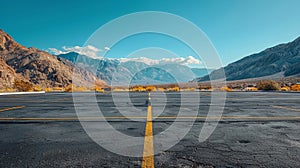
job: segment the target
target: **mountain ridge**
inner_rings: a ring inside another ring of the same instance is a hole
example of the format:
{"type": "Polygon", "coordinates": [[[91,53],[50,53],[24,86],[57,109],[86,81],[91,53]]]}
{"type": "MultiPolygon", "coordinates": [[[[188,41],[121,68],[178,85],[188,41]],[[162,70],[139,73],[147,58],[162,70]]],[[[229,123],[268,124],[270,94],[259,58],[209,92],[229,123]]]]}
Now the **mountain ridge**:
{"type": "Polygon", "coordinates": [[[99,77],[108,83],[114,82],[115,84],[120,83],[130,82],[132,84],[161,84],[181,82],[187,82],[193,79],[199,75],[203,76],[207,74],[212,70],[201,69],[197,68],[190,68],[184,65],[181,65],[177,63],[169,63],[153,65],[149,65],[145,63],[137,61],[131,61],[121,62],[117,59],[96,59],[83,55],[73,52],[58,55],[57,56],[68,60],[91,71],[99,77]]]}
{"type": "MultiPolygon", "coordinates": [[[[13,77],[13,74],[21,75],[23,79],[28,81],[35,85],[38,85],[42,87],[52,87],[56,86],[60,87],[64,87],[72,83],[73,75],[75,79],[78,79],[77,84],[84,86],[92,86],[95,81],[100,84],[105,86],[105,82],[97,78],[92,74],[88,71],[82,68],[75,66],[71,62],[61,58],[52,55],[44,51],[31,47],[28,48],[18,43],[9,35],[2,30],[0,30],[0,59],[2,60],[1,65],[3,67],[10,67],[15,71],[10,73],[13,77]]],[[[5,78],[10,79],[9,83],[14,83],[14,78],[5,78]]],[[[0,82],[4,81],[4,77],[0,82]]],[[[3,75],[5,70],[3,70],[2,73],[3,75]]],[[[4,82],[7,83],[8,81],[4,82]]]]}
{"type": "MultiPolygon", "coordinates": [[[[227,80],[231,81],[233,80],[237,80],[262,77],[268,76],[280,73],[284,73],[282,77],[286,77],[294,75],[300,74],[300,36],[294,40],[290,42],[276,45],[274,47],[270,47],[262,51],[245,57],[239,60],[229,64],[223,68],[225,72],[227,80]]],[[[209,74],[201,78],[197,78],[193,81],[209,81],[209,74]]],[[[211,75],[217,75],[223,69],[221,68],[211,72],[211,75]]]]}

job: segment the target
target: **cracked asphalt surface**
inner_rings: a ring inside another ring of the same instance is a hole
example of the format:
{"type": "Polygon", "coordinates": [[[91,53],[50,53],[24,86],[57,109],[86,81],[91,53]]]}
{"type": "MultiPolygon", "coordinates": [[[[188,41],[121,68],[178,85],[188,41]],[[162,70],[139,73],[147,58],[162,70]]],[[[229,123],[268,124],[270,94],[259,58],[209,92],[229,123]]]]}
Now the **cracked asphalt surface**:
{"type": "MultiPolygon", "coordinates": [[[[207,115],[210,104],[210,92],[200,92],[200,106],[196,106],[193,100],[194,92],[188,92],[182,93],[190,96],[190,103],[184,106],[180,106],[181,97],[179,93],[172,92],[168,93],[153,92],[151,96],[153,109],[153,116],[177,116],[180,107],[189,117],[189,112],[198,110],[198,117],[193,124],[188,117],[177,121],[186,124],[192,124],[192,128],[182,140],[171,148],[154,156],[155,167],[300,167],[300,93],[270,92],[228,92],[222,119],[218,124],[212,135],[206,141],[199,143],[198,137],[205,121],[202,117],[207,115]]],[[[141,167],[142,157],[127,157],[115,154],[103,148],[93,141],[85,132],[77,118],[71,93],[47,93],[36,95],[18,95],[0,96],[0,132],[0,167],[141,167]],[[11,107],[20,107],[15,109],[11,107]]],[[[143,137],[145,133],[145,122],[147,114],[147,107],[145,103],[147,99],[147,93],[130,93],[130,102],[121,100],[125,93],[116,93],[119,103],[114,105],[111,93],[97,93],[96,96],[99,107],[106,117],[117,117],[106,119],[115,129],[130,136],[143,137]],[[134,105],[135,111],[126,110],[130,105],[134,105]],[[124,118],[124,114],[141,118],[124,118]]],[[[175,118],[153,118],[153,134],[157,135],[171,126],[175,118]]],[[[93,93],[77,93],[86,100],[81,105],[89,109],[89,98],[93,97],[93,93]]],[[[92,122],[101,126],[103,120],[95,118],[92,122]]],[[[157,149],[160,143],[154,139],[154,145],[157,149]]],[[[100,133],[104,133],[108,130],[104,129],[100,133]]],[[[107,142],[114,144],[114,140],[107,142]]]]}

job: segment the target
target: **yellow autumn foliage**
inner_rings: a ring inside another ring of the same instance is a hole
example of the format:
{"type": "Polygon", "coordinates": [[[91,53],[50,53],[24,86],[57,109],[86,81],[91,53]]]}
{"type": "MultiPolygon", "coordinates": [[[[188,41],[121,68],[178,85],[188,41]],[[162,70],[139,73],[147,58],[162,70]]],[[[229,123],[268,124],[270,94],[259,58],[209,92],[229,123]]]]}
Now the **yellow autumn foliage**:
{"type": "Polygon", "coordinates": [[[290,91],[291,89],[291,88],[287,86],[283,86],[282,88],[281,86],[281,91],[290,91]]]}
{"type": "Polygon", "coordinates": [[[291,86],[291,90],[296,91],[300,91],[300,84],[295,84],[291,86]]]}

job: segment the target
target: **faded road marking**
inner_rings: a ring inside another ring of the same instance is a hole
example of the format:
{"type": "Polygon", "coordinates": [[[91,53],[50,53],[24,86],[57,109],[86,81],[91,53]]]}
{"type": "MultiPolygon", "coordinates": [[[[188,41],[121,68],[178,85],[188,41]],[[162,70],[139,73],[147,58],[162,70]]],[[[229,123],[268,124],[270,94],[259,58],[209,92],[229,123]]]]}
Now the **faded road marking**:
{"type": "MultiPolygon", "coordinates": [[[[138,116],[118,116],[104,117],[100,117],[94,116],[96,117],[79,117],[81,118],[73,117],[66,117],[60,118],[56,117],[52,117],[46,118],[48,117],[38,118],[16,118],[10,117],[0,118],[1,121],[16,121],[21,120],[27,121],[25,120],[31,121],[29,120],[36,121],[44,121],[42,120],[49,121],[84,121],[105,121],[108,119],[148,119],[148,117],[138,116]]],[[[221,119],[241,119],[258,120],[262,120],[260,121],[267,120],[265,121],[272,120],[300,120],[300,116],[222,116],[221,119]]],[[[209,119],[213,121],[219,119],[219,116],[208,116],[210,117],[204,116],[196,116],[198,117],[190,116],[160,116],[155,118],[160,119],[201,119],[206,120],[204,119],[209,119]]],[[[151,126],[152,124],[153,120],[152,122],[151,120],[151,126]]],[[[115,120],[110,120],[113,121],[115,120]]],[[[166,121],[168,120],[163,120],[166,121]]]]}
{"type": "Polygon", "coordinates": [[[285,109],[293,111],[300,112],[300,109],[296,109],[282,106],[271,106],[274,108],[285,109]]]}
{"type": "Polygon", "coordinates": [[[17,106],[8,108],[0,109],[0,113],[1,112],[12,110],[23,108],[25,108],[25,106],[17,106]]]}

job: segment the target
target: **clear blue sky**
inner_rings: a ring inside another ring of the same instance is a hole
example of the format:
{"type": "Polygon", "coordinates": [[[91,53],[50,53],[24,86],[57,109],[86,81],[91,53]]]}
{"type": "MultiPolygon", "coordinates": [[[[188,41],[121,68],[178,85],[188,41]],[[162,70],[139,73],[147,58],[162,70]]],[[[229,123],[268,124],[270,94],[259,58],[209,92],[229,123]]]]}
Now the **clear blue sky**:
{"type": "MultiPolygon", "coordinates": [[[[206,33],[217,49],[224,65],[239,59],[252,53],[258,52],[268,47],[284,42],[292,41],[300,35],[300,0],[196,0],[192,1],[166,0],[118,0],[70,1],[55,0],[47,1],[19,1],[2,1],[0,13],[0,28],[10,34],[18,42],[28,47],[33,46],[40,49],[55,48],[59,49],[63,46],[73,46],[77,45],[82,46],[89,36],[102,25],[111,20],[120,16],[134,12],[145,11],[162,11],[172,13],[183,17],[194,23],[206,33]]],[[[184,55],[188,55],[191,53],[178,53],[184,55]]]]}

